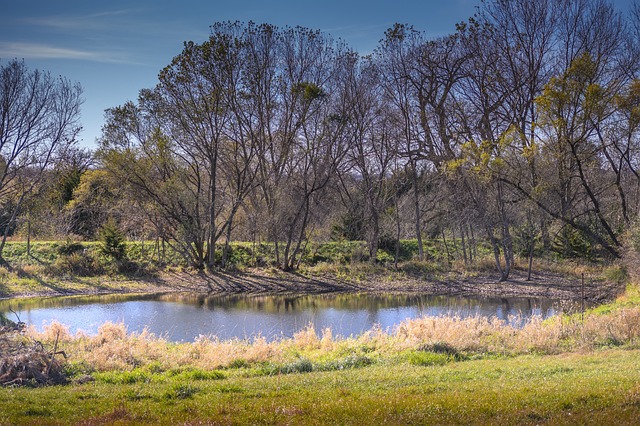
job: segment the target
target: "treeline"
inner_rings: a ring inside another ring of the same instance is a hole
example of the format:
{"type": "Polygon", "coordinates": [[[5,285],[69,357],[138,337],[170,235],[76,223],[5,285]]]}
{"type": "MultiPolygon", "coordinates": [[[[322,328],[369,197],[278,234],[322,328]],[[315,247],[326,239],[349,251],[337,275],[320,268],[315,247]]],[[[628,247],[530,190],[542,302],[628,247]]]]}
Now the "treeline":
{"type": "Polygon", "coordinates": [[[160,73],[156,88],[141,90],[137,100],[108,110],[93,165],[83,151],[69,150],[46,172],[49,176],[32,203],[22,205],[17,220],[4,223],[35,235],[76,235],[91,240],[109,218],[132,238],[156,238],[170,244],[196,268],[226,267],[230,241],[265,241],[275,243],[277,265],[285,270],[295,269],[308,241],[336,239],[366,240],[370,259],[375,259],[380,244],[397,246],[400,238],[417,238],[422,260],[422,238],[452,235],[461,241],[466,260],[473,261],[472,247],[482,238],[491,245],[502,280],[508,278],[516,252],[532,257],[536,251],[555,250],[566,256],[618,258],[622,253],[624,235],[637,218],[640,199],[640,10],[636,4],[625,17],[605,0],[495,0],[482,3],[477,14],[446,37],[431,38],[409,26],[397,24],[388,30],[373,54],[362,56],[328,34],[304,28],[225,22],[212,25],[210,38],[202,43],[185,42],[184,50],[160,73]],[[216,257],[214,247],[224,244],[223,256],[216,257]]]}

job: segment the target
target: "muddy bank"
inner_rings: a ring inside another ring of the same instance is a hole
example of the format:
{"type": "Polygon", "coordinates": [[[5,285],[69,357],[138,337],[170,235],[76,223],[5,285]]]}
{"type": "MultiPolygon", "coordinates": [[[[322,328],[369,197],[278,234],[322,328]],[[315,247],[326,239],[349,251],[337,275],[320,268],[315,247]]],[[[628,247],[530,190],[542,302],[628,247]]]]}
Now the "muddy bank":
{"type": "MultiPolygon", "coordinates": [[[[526,272],[515,270],[507,282],[497,282],[497,277],[491,274],[470,276],[464,274],[452,273],[437,279],[390,273],[369,276],[365,279],[342,279],[328,275],[311,277],[298,274],[259,270],[252,270],[244,273],[206,273],[168,272],[152,277],[114,280],[108,276],[91,279],[75,278],[64,280],[39,280],[39,285],[23,290],[15,285],[0,292],[2,298],[118,293],[187,292],[215,294],[273,294],[296,293],[315,294],[345,292],[374,293],[414,293],[438,295],[464,295],[500,297],[548,297],[557,299],[578,300],[582,298],[582,278],[569,277],[551,272],[534,273],[531,281],[526,281],[526,272]]],[[[624,290],[624,285],[609,283],[587,277],[584,281],[584,297],[588,302],[601,303],[613,299],[624,290]]]]}
{"type": "MultiPolygon", "coordinates": [[[[507,282],[497,282],[496,277],[491,275],[470,277],[459,274],[450,274],[444,279],[438,280],[405,276],[401,277],[371,276],[367,279],[354,281],[327,276],[319,277],[308,277],[296,274],[284,274],[270,275],[259,272],[240,274],[216,274],[212,275],[198,274],[164,275],[158,280],[173,289],[181,289],[185,291],[197,291],[217,294],[232,293],[307,293],[314,294],[332,292],[354,292],[377,293],[387,292],[400,293],[417,293],[439,295],[473,295],[477,296],[546,297],[559,299],[576,300],[582,298],[583,291],[582,280],[578,278],[569,278],[553,273],[533,274],[531,281],[526,281],[526,272],[515,271],[507,282]]],[[[584,297],[588,301],[597,303],[612,300],[624,290],[624,285],[603,282],[586,277],[584,281],[584,297]]]]}

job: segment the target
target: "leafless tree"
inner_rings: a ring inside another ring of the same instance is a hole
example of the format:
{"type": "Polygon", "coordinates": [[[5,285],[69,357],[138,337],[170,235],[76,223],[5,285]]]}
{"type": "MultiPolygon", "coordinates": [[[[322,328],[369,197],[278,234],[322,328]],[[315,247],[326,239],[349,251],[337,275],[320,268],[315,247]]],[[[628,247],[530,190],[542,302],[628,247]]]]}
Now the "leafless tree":
{"type": "Polygon", "coordinates": [[[19,212],[20,208],[41,180],[47,168],[55,158],[56,154],[67,146],[76,142],[76,137],[80,129],[79,122],[82,89],[79,85],[61,77],[55,78],[48,73],[37,70],[29,70],[23,61],[13,60],[5,65],[0,65],[0,200],[3,204],[11,203],[11,210],[7,221],[3,224],[0,257],[7,238],[19,212]]]}

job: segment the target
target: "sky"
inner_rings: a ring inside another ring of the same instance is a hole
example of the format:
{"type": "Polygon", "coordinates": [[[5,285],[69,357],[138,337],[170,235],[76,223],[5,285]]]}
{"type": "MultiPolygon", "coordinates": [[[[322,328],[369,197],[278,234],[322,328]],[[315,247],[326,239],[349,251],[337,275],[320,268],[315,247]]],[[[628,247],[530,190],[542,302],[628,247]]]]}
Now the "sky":
{"type": "MultiPolygon", "coordinates": [[[[429,35],[435,37],[452,33],[456,23],[466,20],[473,15],[480,0],[327,0],[323,1],[291,0],[216,0],[202,1],[150,0],[136,1],[114,0],[107,2],[84,0],[10,0],[3,5],[0,17],[0,65],[15,58],[23,59],[29,68],[45,70],[80,83],[84,89],[81,121],[83,129],[79,137],[82,146],[94,149],[104,118],[104,110],[136,99],[139,90],[156,86],[158,72],[180,53],[185,41],[204,42],[208,37],[210,24],[222,21],[251,21],[282,26],[302,26],[323,31],[343,40],[361,54],[371,53],[388,28],[397,22],[410,24],[429,35]]],[[[613,0],[621,11],[626,11],[631,0],[613,0]]]]}

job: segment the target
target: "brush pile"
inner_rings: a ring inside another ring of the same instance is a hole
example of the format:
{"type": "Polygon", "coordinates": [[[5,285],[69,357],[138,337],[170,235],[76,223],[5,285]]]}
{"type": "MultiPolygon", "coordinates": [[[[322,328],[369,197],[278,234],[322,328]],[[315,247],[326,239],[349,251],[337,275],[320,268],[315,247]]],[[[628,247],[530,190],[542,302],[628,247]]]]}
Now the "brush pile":
{"type": "Polygon", "coordinates": [[[0,326],[0,386],[36,386],[66,383],[67,379],[62,365],[54,356],[61,355],[66,359],[66,353],[57,351],[57,340],[52,351],[47,350],[42,343],[25,335],[25,323],[10,323],[0,326]]]}

